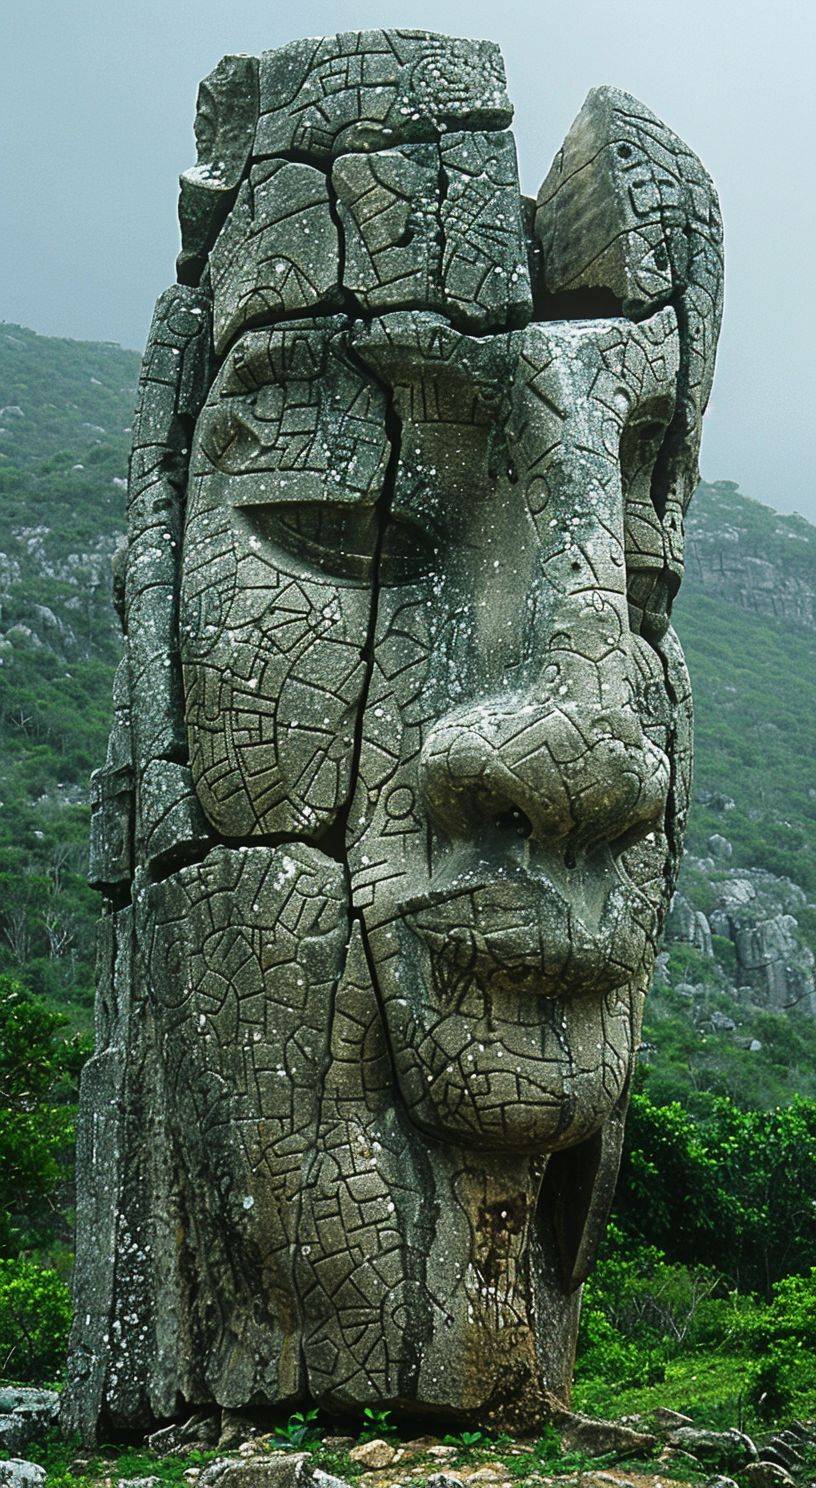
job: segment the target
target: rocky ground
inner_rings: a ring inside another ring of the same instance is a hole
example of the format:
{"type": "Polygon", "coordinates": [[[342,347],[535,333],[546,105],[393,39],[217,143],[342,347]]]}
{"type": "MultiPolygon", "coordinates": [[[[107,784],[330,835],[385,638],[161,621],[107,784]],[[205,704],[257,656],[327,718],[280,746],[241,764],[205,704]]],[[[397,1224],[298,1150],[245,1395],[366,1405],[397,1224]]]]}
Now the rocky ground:
{"type": "MultiPolygon", "coordinates": [[[[680,888],[674,898],[666,929],[666,947],[683,943],[695,948],[710,965],[712,981],[731,993],[744,1006],[816,1017],[815,955],[800,927],[799,917],[810,901],[799,884],[758,867],[731,866],[732,844],[722,833],[714,833],[708,839],[706,855],[686,854],[680,888]],[[727,968],[716,960],[714,936],[731,949],[727,968]]],[[[700,984],[692,984],[684,989],[690,1003],[690,1017],[696,1022],[694,1003],[701,995],[700,984]]],[[[724,1024],[715,1021],[709,1031],[733,1031],[736,1023],[724,1024]]],[[[663,964],[668,963],[668,953],[663,952],[663,964]]]]}
{"type": "Polygon", "coordinates": [[[698,1427],[687,1417],[666,1409],[615,1423],[561,1411],[536,1440],[474,1430],[445,1435],[415,1435],[392,1428],[389,1412],[367,1412],[369,1428],[358,1436],[331,1434],[316,1423],[316,1412],[298,1413],[269,1427],[237,1412],[201,1413],[151,1434],[142,1445],[105,1446],[91,1451],[60,1439],[56,1426],[58,1398],[53,1392],[16,1389],[0,1393],[0,1488],[161,1488],[164,1483],[196,1488],[482,1488],[519,1488],[550,1483],[561,1488],[652,1488],[683,1483],[702,1488],[813,1488],[816,1472],[816,1423],[795,1422],[755,1440],[736,1428],[717,1431],[698,1427]]]}

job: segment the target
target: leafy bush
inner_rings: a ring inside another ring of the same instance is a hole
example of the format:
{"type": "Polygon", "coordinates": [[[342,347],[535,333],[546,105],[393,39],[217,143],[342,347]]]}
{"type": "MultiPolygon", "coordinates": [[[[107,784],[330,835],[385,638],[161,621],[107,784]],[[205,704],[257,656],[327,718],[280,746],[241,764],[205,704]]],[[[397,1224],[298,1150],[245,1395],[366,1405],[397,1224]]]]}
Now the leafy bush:
{"type": "Polygon", "coordinates": [[[66,1040],[61,1036],[65,1020],[38,1001],[10,977],[0,974],[0,1255],[12,1256],[33,1244],[47,1243],[65,1229],[64,1208],[72,1177],[76,1096],[80,1066],[88,1050],[87,1042],[77,1038],[66,1040]]]}
{"type": "Polygon", "coordinates": [[[787,1276],[774,1286],[772,1300],[754,1323],[750,1331],[751,1341],[759,1361],[753,1369],[749,1394],[761,1413],[775,1420],[795,1416],[812,1416],[816,1407],[816,1267],[806,1275],[787,1276]]]}
{"type": "Polygon", "coordinates": [[[807,1270],[816,1251],[816,1102],[799,1099],[772,1111],[743,1111],[728,1099],[716,1099],[707,1118],[697,1122],[677,1103],[658,1107],[643,1093],[633,1098],[614,1213],[622,1230],[639,1243],[657,1246],[676,1262],[713,1268],[734,1286],[769,1297],[773,1284],[788,1273],[807,1270]]]}
{"type": "Polygon", "coordinates": [[[612,1223],[607,1232],[600,1261],[585,1288],[580,1327],[577,1379],[586,1388],[592,1381],[621,1388],[648,1386],[663,1380],[667,1360],[696,1345],[704,1306],[721,1285],[719,1277],[709,1270],[670,1263],[660,1249],[634,1241],[612,1223]]]}
{"type": "Polygon", "coordinates": [[[0,1260],[0,1377],[20,1383],[39,1385],[58,1378],[64,1365],[71,1314],[70,1294],[66,1285],[54,1271],[28,1259],[0,1260]]]}

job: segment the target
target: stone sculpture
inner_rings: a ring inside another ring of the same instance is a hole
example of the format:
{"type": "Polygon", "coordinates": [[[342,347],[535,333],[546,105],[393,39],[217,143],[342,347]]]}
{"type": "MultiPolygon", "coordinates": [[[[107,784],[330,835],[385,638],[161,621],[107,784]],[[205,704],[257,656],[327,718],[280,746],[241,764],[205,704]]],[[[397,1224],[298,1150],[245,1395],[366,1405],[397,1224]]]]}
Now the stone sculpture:
{"type": "Polygon", "coordinates": [[[340,1414],[374,1404],[453,1419],[531,1426],[570,1391],[579,1297],[611,1203],[643,1001],[680,855],[692,760],[688,677],[669,615],[682,572],[683,511],[692,493],[721,311],[721,231],[715,192],[698,159],[639,102],[608,87],[590,93],[534,203],[520,195],[502,63],[494,44],[395,31],[352,33],[223,60],[199,90],[196,166],[181,178],[179,283],[159,298],[143,364],[129,481],[129,538],[117,581],[125,638],[108,759],[93,781],[92,879],[102,892],[96,1051],[84,1073],[80,1127],[76,1315],[64,1419],[88,1439],[206,1406],[291,1408],[307,1399],[340,1414]]]}

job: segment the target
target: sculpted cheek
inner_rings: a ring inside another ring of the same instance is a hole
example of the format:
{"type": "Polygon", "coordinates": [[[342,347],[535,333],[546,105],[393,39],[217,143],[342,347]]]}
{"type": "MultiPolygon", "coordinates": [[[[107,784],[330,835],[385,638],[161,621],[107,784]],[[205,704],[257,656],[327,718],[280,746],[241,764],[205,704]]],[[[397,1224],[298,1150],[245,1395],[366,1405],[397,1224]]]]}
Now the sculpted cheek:
{"type": "Polygon", "coordinates": [[[368,522],[379,495],[388,450],[381,393],[338,358],[336,324],[311,324],[281,333],[249,333],[228,358],[197,424],[191,462],[195,477],[188,496],[180,597],[180,639],[191,768],[199,798],[212,825],[227,838],[292,833],[316,841],[348,803],[358,714],[366,673],[363,653],[370,625],[376,532],[368,522]],[[328,554],[329,567],[341,565],[336,583],[322,568],[339,483],[347,508],[341,535],[350,549],[328,554]]]}

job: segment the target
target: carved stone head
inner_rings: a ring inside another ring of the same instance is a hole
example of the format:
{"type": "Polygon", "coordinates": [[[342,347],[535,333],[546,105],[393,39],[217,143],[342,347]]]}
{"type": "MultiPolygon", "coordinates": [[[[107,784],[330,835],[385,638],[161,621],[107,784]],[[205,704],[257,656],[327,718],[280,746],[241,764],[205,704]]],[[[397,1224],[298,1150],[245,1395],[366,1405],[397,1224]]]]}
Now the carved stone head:
{"type": "Polygon", "coordinates": [[[692,492],[721,310],[721,232],[714,188],[696,157],[640,103],[610,88],[591,92],[534,203],[520,195],[502,64],[495,46],[412,32],[365,32],[295,43],[257,58],[226,58],[201,87],[197,165],[182,178],[180,284],[159,300],[144,365],[131,471],[125,657],[108,764],[97,776],[93,876],[106,893],[98,1051],[85,1078],[78,1300],[108,1299],[75,1329],[71,1422],[125,1425],[202,1404],[269,1406],[309,1398],[337,1410],[375,1404],[529,1426],[569,1391],[579,1295],[611,1202],[643,1004],[681,851],[691,766],[690,688],[669,612],[682,574],[683,512],[692,492]],[[122,1086],[107,1140],[83,1149],[105,1080],[122,1086]],[[106,1234],[125,1256],[102,1278],[98,1249],[106,1234]],[[138,1319],[139,1348],[121,1348],[116,1319],[138,1319]],[[102,1216],[89,1198],[102,1166],[112,1200],[102,1216]]]}

